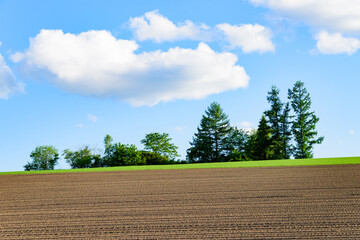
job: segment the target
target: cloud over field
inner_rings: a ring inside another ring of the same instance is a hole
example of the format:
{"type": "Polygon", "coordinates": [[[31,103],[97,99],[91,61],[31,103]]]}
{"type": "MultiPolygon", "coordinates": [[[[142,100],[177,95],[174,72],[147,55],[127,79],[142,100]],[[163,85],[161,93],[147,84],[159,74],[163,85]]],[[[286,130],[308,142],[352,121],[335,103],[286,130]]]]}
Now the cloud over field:
{"type": "Polygon", "coordinates": [[[211,39],[211,32],[209,31],[209,27],[204,24],[197,25],[192,22],[188,20],[182,23],[175,24],[167,18],[161,15],[158,10],[146,12],[143,16],[138,17],[130,18],[129,23],[130,29],[132,29],[136,38],[141,41],[148,40],[152,40],[156,42],[183,40],[187,39],[194,40],[203,41],[211,39]]]}
{"type": "Polygon", "coordinates": [[[8,99],[10,95],[20,93],[24,93],[24,84],[20,82],[17,81],[13,73],[6,63],[3,56],[0,53],[0,99],[8,99]]]}
{"type": "Polygon", "coordinates": [[[227,23],[219,24],[212,28],[204,24],[196,24],[189,20],[187,20],[183,23],[174,23],[170,20],[162,15],[157,11],[146,12],[143,16],[130,18],[129,23],[130,28],[134,33],[135,38],[140,41],[149,40],[157,42],[185,40],[190,40],[207,42],[214,41],[221,41],[225,40],[229,45],[231,49],[240,48],[242,49],[244,53],[255,52],[259,52],[261,53],[275,50],[275,47],[271,41],[272,35],[271,30],[258,24],[253,24],[231,25],[227,23]]]}
{"type": "Polygon", "coordinates": [[[213,94],[248,86],[249,78],[244,69],[237,64],[237,56],[231,53],[218,53],[214,51],[205,43],[199,43],[197,49],[171,48],[167,51],[158,51],[135,53],[139,46],[135,41],[116,39],[109,31],[90,31],[77,34],[65,33],[61,30],[42,30],[39,34],[30,40],[30,47],[23,52],[14,54],[11,59],[16,62],[22,62],[36,71],[45,71],[51,73],[54,77],[50,81],[69,92],[100,97],[109,97],[127,101],[134,105],[152,105],[178,99],[200,99],[213,94]]]}
{"type": "Polygon", "coordinates": [[[229,43],[231,48],[233,49],[238,47],[242,49],[243,52],[247,53],[257,51],[261,53],[271,51],[275,51],[275,47],[271,41],[272,34],[270,30],[258,24],[253,25],[251,24],[246,24],[237,26],[224,23],[226,24],[220,24],[216,26],[219,29],[224,33],[226,39],[229,43]]]}
{"type": "Polygon", "coordinates": [[[267,7],[283,15],[283,16],[299,20],[315,26],[337,32],[360,34],[360,1],[356,0],[290,0],[250,0],[255,4],[267,7]]]}
{"type": "Polygon", "coordinates": [[[324,54],[336,54],[343,53],[352,54],[357,51],[360,32],[360,1],[356,0],[305,0],[294,0],[290,1],[286,0],[249,0],[254,4],[266,7],[286,18],[304,22],[318,30],[318,32],[314,37],[317,41],[317,47],[318,51],[324,54]],[[353,37],[344,37],[348,35],[353,37]]]}
{"type": "Polygon", "coordinates": [[[339,33],[334,34],[330,34],[326,31],[322,31],[315,36],[315,38],[317,41],[317,48],[321,53],[326,54],[331,54],[346,53],[350,55],[355,53],[360,47],[360,40],[359,40],[355,38],[348,38],[344,37],[339,33]]]}

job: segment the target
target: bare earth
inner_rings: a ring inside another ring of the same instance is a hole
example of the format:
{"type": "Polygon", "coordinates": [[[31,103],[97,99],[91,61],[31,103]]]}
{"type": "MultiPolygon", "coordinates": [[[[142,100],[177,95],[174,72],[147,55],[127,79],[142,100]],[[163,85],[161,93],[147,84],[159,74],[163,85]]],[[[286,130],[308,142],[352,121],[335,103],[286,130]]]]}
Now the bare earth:
{"type": "Polygon", "coordinates": [[[349,238],[360,238],[360,165],[336,165],[330,166],[251,168],[221,169],[163,170],[93,173],[82,173],[27,175],[14,175],[0,176],[0,239],[170,239],[217,239],[318,238],[336,237],[340,239],[349,238]]]}

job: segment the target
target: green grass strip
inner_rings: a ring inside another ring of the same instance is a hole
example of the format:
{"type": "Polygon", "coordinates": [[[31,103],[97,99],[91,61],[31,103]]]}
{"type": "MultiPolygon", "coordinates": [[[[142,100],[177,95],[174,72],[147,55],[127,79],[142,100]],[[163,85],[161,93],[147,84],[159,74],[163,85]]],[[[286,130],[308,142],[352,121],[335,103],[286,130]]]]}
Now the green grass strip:
{"type": "Polygon", "coordinates": [[[308,159],[304,159],[276,160],[252,161],[229,162],[213,163],[202,163],[184,164],[162,165],[154,165],[132,166],[109,167],[103,168],[72,169],[47,170],[35,171],[27,171],[5,172],[0,172],[0,175],[28,174],[60,173],[94,172],[119,171],[149,170],[154,170],[177,169],[198,169],[221,168],[236,168],[259,167],[269,167],[292,166],[301,166],[324,165],[335,165],[356,164],[360,164],[360,157],[345,157],[343,158],[330,158],[308,159]]]}

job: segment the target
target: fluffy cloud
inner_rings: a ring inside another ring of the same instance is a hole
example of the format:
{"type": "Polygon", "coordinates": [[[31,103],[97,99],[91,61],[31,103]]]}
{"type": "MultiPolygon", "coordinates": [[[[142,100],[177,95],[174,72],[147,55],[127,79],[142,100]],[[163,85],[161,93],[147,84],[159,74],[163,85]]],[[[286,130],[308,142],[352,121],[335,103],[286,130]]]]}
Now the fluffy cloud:
{"type": "Polygon", "coordinates": [[[206,25],[196,25],[192,22],[188,20],[183,23],[175,24],[167,18],[163,16],[156,10],[149,12],[145,13],[144,16],[132,18],[131,17],[129,21],[130,27],[134,32],[137,39],[142,41],[145,40],[152,40],[156,42],[170,41],[187,39],[204,41],[205,40],[210,40],[211,36],[206,25]]]}
{"type": "Polygon", "coordinates": [[[207,44],[200,43],[196,49],[171,48],[167,51],[144,52],[137,54],[133,52],[139,47],[134,41],[117,39],[106,31],[90,31],[75,35],[69,33],[65,34],[60,30],[42,30],[37,36],[31,39],[29,48],[25,52],[13,54],[13,61],[22,62],[36,70],[49,72],[55,77],[49,81],[70,92],[101,97],[108,97],[125,100],[134,105],[152,105],[177,99],[200,99],[212,94],[247,86],[249,78],[242,67],[236,64],[237,58],[234,54],[214,52],[207,44]]]}
{"type": "Polygon", "coordinates": [[[275,48],[270,39],[271,39],[272,35],[271,31],[263,26],[256,24],[255,25],[247,24],[237,26],[228,24],[220,24],[216,26],[219,29],[224,33],[225,37],[230,44],[230,47],[234,49],[234,48],[239,47],[246,53],[257,51],[261,53],[269,51],[274,51],[275,48]]]}
{"type": "Polygon", "coordinates": [[[326,31],[322,31],[315,36],[315,38],[317,41],[317,47],[318,51],[324,54],[333,54],[346,53],[350,55],[355,53],[360,47],[360,40],[359,40],[355,38],[349,38],[343,37],[340,33],[330,34],[326,31]]]}
{"type": "Polygon", "coordinates": [[[293,18],[321,28],[337,32],[344,33],[360,34],[360,1],[356,0],[290,0],[249,0],[255,4],[264,6],[276,11],[283,15],[283,16],[293,18]]]}
{"type": "Polygon", "coordinates": [[[272,34],[270,30],[260,25],[256,24],[255,25],[247,24],[238,26],[227,24],[226,23],[217,25],[215,28],[211,28],[206,25],[197,25],[188,20],[183,23],[175,24],[167,18],[163,16],[157,11],[144,13],[144,16],[132,18],[129,21],[130,27],[134,32],[135,37],[139,40],[151,40],[158,42],[182,40],[209,41],[219,40],[225,38],[232,49],[240,47],[245,53],[256,51],[261,52],[274,51],[275,48],[271,41],[272,34]]]}
{"type": "Polygon", "coordinates": [[[254,128],[253,123],[246,121],[241,122],[239,124],[240,128],[248,132],[252,131],[254,128]]]}
{"type": "Polygon", "coordinates": [[[0,53],[0,99],[8,99],[10,95],[18,93],[23,93],[24,91],[24,84],[16,81],[15,77],[12,72],[10,68],[7,65],[5,61],[3,56],[0,53]]]}

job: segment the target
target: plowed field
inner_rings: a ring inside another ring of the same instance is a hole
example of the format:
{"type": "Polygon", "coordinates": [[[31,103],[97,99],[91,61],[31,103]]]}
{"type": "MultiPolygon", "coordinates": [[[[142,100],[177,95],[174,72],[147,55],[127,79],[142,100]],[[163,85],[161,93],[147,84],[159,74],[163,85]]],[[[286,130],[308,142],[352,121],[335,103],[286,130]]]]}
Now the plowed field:
{"type": "Polygon", "coordinates": [[[340,239],[349,238],[360,238],[360,165],[335,165],[331,166],[250,168],[174,170],[126,171],[117,172],[26,175],[8,175],[0,176],[0,239],[170,239],[208,239],[287,238],[319,238],[336,237],[340,239]]]}

